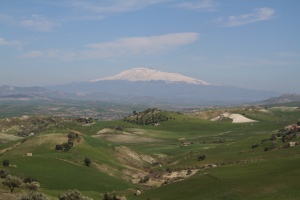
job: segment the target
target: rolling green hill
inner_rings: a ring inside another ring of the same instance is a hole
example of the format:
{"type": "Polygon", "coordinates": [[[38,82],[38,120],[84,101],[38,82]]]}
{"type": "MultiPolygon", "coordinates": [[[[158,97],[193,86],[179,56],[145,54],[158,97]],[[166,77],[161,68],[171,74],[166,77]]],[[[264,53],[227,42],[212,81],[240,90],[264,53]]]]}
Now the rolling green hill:
{"type": "MultiPolygon", "coordinates": [[[[106,192],[120,196],[126,196],[126,199],[159,199],[163,200],[174,199],[297,199],[300,195],[299,185],[300,170],[299,166],[300,146],[289,147],[290,141],[300,143],[299,130],[285,130],[284,134],[294,135],[287,141],[283,142],[278,130],[283,131],[286,126],[300,122],[300,109],[287,109],[269,108],[265,110],[254,108],[229,108],[225,112],[239,114],[258,122],[252,123],[234,123],[230,120],[211,121],[211,119],[224,113],[225,109],[197,111],[187,114],[166,111],[154,110],[143,117],[149,121],[153,119],[153,123],[141,123],[139,118],[136,124],[133,120],[140,117],[133,116],[131,121],[129,116],[125,120],[85,122],[77,119],[42,116],[17,117],[0,120],[1,141],[0,148],[0,161],[10,160],[10,167],[1,167],[1,170],[7,170],[10,174],[24,178],[29,177],[36,179],[41,185],[40,191],[46,194],[50,199],[57,199],[58,195],[70,189],[77,189],[86,196],[96,199],[103,199],[106,192]],[[73,143],[68,150],[57,150],[56,145],[69,144],[73,143]],[[84,158],[88,158],[92,161],[89,167],[84,164],[84,158]],[[138,196],[133,195],[138,187],[144,191],[138,196]],[[70,140],[70,133],[76,134],[78,138],[70,140]],[[25,130],[31,134],[21,134],[25,130]],[[26,156],[31,152],[33,156],[26,156]]],[[[9,189],[1,185],[0,191],[4,196],[9,194],[9,189]]],[[[14,190],[13,195],[20,195],[26,192],[23,188],[14,190]]]]}

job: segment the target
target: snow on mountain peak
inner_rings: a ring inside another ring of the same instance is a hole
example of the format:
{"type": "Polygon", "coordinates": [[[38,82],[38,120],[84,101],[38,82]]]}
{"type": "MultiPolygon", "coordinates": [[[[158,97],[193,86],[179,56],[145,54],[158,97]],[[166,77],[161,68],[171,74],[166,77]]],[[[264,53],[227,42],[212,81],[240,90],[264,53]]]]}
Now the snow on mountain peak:
{"type": "Polygon", "coordinates": [[[189,84],[210,85],[209,83],[204,81],[185,76],[182,75],[177,73],[172,73],[164,72],[157,70],[145,67],[140,67],[136,68],[124,71],[114,76],[93,80],[90,82],[95,82],[107,80],[121,80],[133,82],[140,81],[164,81],[168,83],[180,82],[184,82],[189,84]]]}

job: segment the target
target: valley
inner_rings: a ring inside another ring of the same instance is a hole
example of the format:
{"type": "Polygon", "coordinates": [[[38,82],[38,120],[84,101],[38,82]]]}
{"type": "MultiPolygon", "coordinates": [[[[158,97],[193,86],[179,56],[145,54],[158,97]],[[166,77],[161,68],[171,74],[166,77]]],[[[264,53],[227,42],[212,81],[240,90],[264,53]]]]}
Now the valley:
{"type": "MultiPolygon", "coordinates": [[[[299,104],[293,102],[293,106],[286,104],[260,107],[256,106],[217,108],[194,110],[183,112],[153,108],[144,110],[135,108],[122,117],[108,120],[89,118],[64,117],[48,115],[39,115],[32,113],[26,116],[8,116],[0,120],[0,141],[1,163],[9,159],[9,166],[1,166],[1,174],[5,172],[23,179],[30,177],[40,183],[39,192],[45,194],[50,199],[56,199],[60,195],[70,190],[76,189],[84,196],[94,199],[113,198],[113,194],[119,199],[159,199],[163,200],[176,199],[297,199],[300,194],[298,189],[300,173],[299,166],[300,146],[296,144],[300,143],[300,115],[299,104]],[[231,116],[242,116],[252,121],[241,121],[236,124],[231,116]]],[[[7,186],[1,184],[0,189],[0,199],[16,199],[30,192],[23,187],[17,188],[11,194],[7,186]]],[[[1,175],[3,181],[6,177],[1,175]]]]}

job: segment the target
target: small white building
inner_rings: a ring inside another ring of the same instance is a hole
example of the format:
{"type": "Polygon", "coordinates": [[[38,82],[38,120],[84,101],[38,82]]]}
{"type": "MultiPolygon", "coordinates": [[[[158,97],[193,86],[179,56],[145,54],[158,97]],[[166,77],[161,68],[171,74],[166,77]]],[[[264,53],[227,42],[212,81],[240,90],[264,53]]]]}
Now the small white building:
{"type": "Polygon", "coordinates": [[[298,142],[289,142],[289,146],[292,147],[296,146],[297,144],[298,146],[298,142]]]}

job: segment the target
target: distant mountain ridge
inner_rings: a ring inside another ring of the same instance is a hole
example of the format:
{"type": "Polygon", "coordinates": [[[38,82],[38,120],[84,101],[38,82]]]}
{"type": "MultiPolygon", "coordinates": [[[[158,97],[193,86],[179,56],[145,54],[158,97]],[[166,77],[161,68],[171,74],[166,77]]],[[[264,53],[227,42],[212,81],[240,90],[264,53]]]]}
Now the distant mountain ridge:
{"type": "Polygon", "coordinates": [[[300,102],[300,95],[298,94],[286,94],[282,95],[278,97],[274,97],[258,103],[262,104],[281,104],[285,103],[300,102]]]}
{"type": "Polygon", "coordinates": [[[14,99],[17,100],[22,98],[17,94],[29,95],[25,99],[60,99],[83,100],[94,100],[118,103],[123,103],[151,105],[155,104],[189,106],[196,106],[236,104],[259,102],[274,97],[278,97],[280,94],[276,92],[267,91],[253,90],[237,87],[230,86],[214,85],[204,81],[186,76],[176,73],[161,72],[161,71],[143,67],[124,71],[116,75],[91,81],[70,83],[66,84],[49,86],[44,88],[40,87],[24,87],[0,86],[0,100],[14,99]]]}
{"type": "Polygon", "coordinates": [[[7,85],[1,85],[0,88],[0,95],[7,95],[22,94],[39,93],[43,93],[47,91],[49,91],[48,90],[42,87],[18,87],[7,85]]]}
{"type": "Polygon", "coordinates": [[[105,100],[119,102],[128,101],[132,103],[150,103],[179,104],[200,105],[231,104],[246,103],[260,101],[273,97],[279,96],[279,93],[266,91],[253,90],[230,86],[213,85],[205,81],[189,77],[176,73],[170,73],[143,67],[140,67],[124,71],[116,75],[108,77],[85,82],[72,83],[47,87],[49,89],[62,91],[70,93],[80,93],[87,96],[103,100],[103,96],[105,96],[105,100]]]}
{"type": "Polygon", "coordinates": [[[174,73],[164,72],[145,67],[139,67],[137,68],[136,68],[124,71],[114,76],[106,77],[107,78],[102,78],[90,81],[90,82],[107,81],[118,80],[134,82],[139,81],[163,81],[167,83],[176,83],[181,82],[190,84],[209,85],[211,84],[208,82],[193,78],[181,75],[182,74],[174,73]]]}

